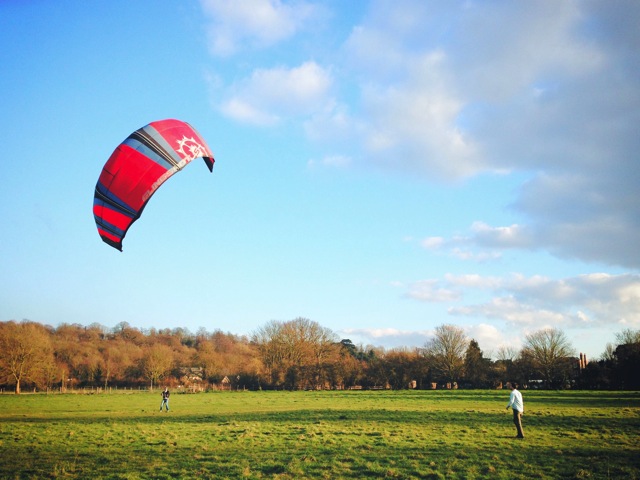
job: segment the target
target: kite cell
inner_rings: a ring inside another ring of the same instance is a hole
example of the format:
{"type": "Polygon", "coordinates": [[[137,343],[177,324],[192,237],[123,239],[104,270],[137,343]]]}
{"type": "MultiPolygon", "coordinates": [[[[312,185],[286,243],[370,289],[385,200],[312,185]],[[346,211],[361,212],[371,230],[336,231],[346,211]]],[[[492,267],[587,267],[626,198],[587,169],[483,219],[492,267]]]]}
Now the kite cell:
{"type": "Polygon", "coordinates": [[[187,123],[177,120],[170,119],[153,122],[135,131],[116,148],[104,166],[97,183],[94,198],[93,212],[98,231],[103,241],[122,252],[122,242],[129,228],[141,215],[147,203],[156,190],[169,178],[196,158],[203,158],[208,168],[212,171],[215,160],[207,144],[197,131],[187,123]]]}

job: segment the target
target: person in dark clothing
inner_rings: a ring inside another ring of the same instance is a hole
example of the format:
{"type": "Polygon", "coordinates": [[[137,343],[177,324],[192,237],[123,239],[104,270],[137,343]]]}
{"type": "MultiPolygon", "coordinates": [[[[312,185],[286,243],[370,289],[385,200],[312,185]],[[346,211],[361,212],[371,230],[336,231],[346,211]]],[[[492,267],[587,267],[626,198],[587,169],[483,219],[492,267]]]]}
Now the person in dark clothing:
{"type": "Polygon", "coordinates": [[[165,387],[165,388],[161,395],[162,395],[162,402],[160,407],[160,411],[162,411],[164,405],[166,408],[167,413],[169,410],[169,400],[170,392],[169,392],[167,387],[165,387]]]}

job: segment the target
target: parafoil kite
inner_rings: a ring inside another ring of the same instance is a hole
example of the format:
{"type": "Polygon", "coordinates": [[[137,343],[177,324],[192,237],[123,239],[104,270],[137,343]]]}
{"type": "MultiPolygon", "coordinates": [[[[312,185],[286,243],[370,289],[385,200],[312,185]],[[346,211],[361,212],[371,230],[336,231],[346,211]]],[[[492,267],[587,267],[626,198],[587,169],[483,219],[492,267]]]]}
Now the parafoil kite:
{"type": "Polygon", "coordinates": [[[118,146],[105,164],[97,182],[94,198],[93,212],[98,231],[103,241],[122,252],[122,241],[131,225],[140,217],[147,203],[156,190],[169,178],[196,158],[202,158],[211,172],[215,161],[211,151],[204,140],[196,130],[187,123],[177,120],[169,119],[154,122],[135,131],[118,146]]]}

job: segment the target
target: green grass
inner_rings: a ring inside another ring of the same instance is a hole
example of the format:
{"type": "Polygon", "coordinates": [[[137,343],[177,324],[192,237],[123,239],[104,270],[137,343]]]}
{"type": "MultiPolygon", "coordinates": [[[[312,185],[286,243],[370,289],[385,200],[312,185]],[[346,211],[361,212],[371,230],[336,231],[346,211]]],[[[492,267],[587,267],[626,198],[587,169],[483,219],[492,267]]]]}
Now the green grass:
{"type": "Polygon", "coordinates": [[[508,391],[236,392],[221,392],[171,396],[171,412],[159,412],[160,392],[149,393],[78,395],[0,395],[0,478],[111,478],[115,479],[168,478],[298,478],[533,479],[640,479],[640,392],[524,392],[526,412],[523,420],[526,440],[516,441],[511,413],[505,410],[508,391]]]}

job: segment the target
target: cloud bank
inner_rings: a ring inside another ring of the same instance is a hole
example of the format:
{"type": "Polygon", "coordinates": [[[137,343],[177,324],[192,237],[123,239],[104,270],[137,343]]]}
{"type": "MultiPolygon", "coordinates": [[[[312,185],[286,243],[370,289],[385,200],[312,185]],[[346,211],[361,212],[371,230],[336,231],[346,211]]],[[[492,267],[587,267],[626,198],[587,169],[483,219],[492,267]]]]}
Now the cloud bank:
{"type": "Polygon", "coordinates": [[[611,326],[621,330],[625,328],[640,328],[640,276],[632,274],[613,275],[604,273],[594,273],[560,279],[552,279],[542,276],[525,276],[517,274],[507,277],[487,277],[479,275],[447,275],[443,280],[423,280],[408,286],[406,297],[419,301],[430,302],[446,301],[459,304],[448,308],[449,315],[472,317],[502,321],[511,326],[538,328],[542,325],[572,328],[611,326]],[[484,303],[466,303],[465,298],[479,292],[490,298],[484,303]]]}
{"type": "MultiPolygon", "coordinates": [[[[526,220],[526,224],[507,226],[474,225],[472,242],[505,248],[544,249],[557,256],[633,268],[640,268],[640,188],[640,167],[636,156],[640,148],[640,36],[631,19],[640,17],[640,4],[629,0],[605,5],[599,2],[431,2],[398,0],[371,2],[367,12],[344,39],[341,49],[322,63],[310,59],[298,65],[261,68],[224,86],[219,109],[235,121],[273,127],[289,117],[304,117],[307,137],[334,146],[349,145],[353,151],[327,151],[324,161],[309,162],[312,166],[337,164],[330,159],[349,159],[348,165],[370,166],[422,176],[428,181],[456,181],[485,172],[523,172],[529,175],[512,207],[526,220]]],[[[323,10],[313,3],[258,0],[251,2],[201,1],[210,22],[210,48],[215,55],[232,55],[254,48],[275,48],[281,43],[310,34],[305,29],[323,10]]],[[[495,258],[493,253],[479,259],[495,258]]]]}

